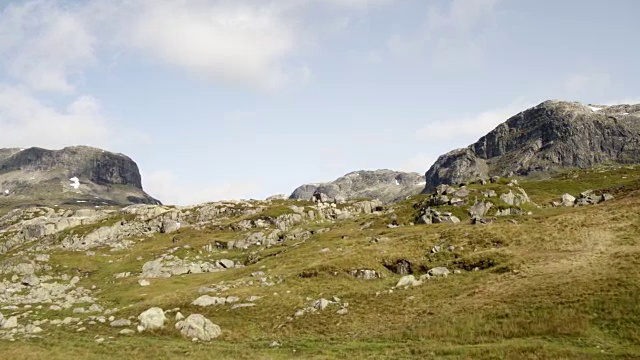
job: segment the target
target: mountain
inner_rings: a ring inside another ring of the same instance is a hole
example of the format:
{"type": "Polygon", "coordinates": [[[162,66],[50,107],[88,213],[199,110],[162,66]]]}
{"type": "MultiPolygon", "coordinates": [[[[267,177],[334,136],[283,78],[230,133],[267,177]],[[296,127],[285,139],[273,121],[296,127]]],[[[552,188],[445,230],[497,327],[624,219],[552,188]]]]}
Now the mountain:
{"type": "Polygon", "coordinates": [[[404,200],[407,196],[418,194],[425,184],[423,176],[417,173],[410,173],[387,170],[364,171],[364,170],[349,173],[331,182],[312,184],[306,184],[296,188],[289,197],[291,199],[299,199],[308,200],[316,194],[324,199],[329,200],[342,199],[346,200],[362,198],[371,198],[378,199],[385,203],[389,203],[404,200]]]}
{"type": "Polygon", "coordinates": [[[160,202],[146,194],[142,188],[141,177],[137,164],[127,156],[85,146],[75,146],[57,150],[49,150],[35,147],[27,149],[0,149],[0,203],[18,205],[60,205],[65,204],[103,205],[160,204],[160,202]]]}
{"type": "Polygon", "coordinates": [[[501,176],[544,174],[548,175],[562,169],[577,168],[589,168],[597,165],[611,163],[640,163],[640,104],[607,106],[597,105],[584,105],[579,103],[550,100],[522,112],[512,117],[468,147],[454,150],[439,157],[426,173],[426,184],[424,192],[430,192],[439,184],[457,184],[496,175],[501,176]]]}

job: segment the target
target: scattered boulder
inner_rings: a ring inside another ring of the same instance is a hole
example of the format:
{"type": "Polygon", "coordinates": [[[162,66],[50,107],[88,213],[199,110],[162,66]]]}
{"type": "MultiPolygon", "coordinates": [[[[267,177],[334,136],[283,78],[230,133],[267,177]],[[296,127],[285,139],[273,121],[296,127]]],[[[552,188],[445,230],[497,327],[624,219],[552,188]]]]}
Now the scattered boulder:
{"type": "Polygon", "coordinates": [[[157,307],[153,307],[145,311],[138,316],[138,320],[140,321],[140,325],[138,327],[138,331],[140,332],[148,330],[152,330],[159,329],[163,327],[166,320],[164,312],[161,308],[157,307]]]}
{"type": "Polygon", "coordinates": [[[413,275],[407,275],[400,278],[395,287],[399,287],[416,286],[421,284],[421,281],[417,280],[413,275]]]}
{"type": "Polygon", "coordinates": [[[111,322],[110,325],[112,327],[124,327],[131,326],[131,321],[128,319],[119,319],[111,322]]]}
{"type": "Polygon", "coordinates": [[[18,327],[18,317],[16,316],[12,316],[5,320],[4,321],[2,324],[2,329],[12,329],[18,327]]]}
{"type": "Polygon", "coordinates": [[[490,210],[493,205],[491,202],[487,201],[479,201],[481,202],[477,202],[468,209],[468,213],[470,217],[483,217],[490,210]]]}
{"type": "Polygon", "coordinates": [[[363,269],[361,270],[354,270],[349,273],[350,275],[355,277],[355,278],[367,280],[376,279],[381,278],[381,274],[378,273],[374,270],[363,269]]]}
{"type": "Polygon", "coordinates": [[[226,298],[218,297],[214,297],[207,295],[202,295],[194,301],[193,300],[192,305],[204,307],[214,305],[224,305],[226,302],[226,298]]]}
{"type": "Polygon", "coordinates": [[[435,277],[446,277],[448,276],[450,272],[449,271],[446,267],[438,267],[430,269],[427,273],[428,273],[428,275],[435,277]]]}
{"type": "Polygon", "coordinates": [[[185,319],[177,322],[175,326],[183,336],[189,339],[197,339],[203,341],[209,341],[218,337],[222,334],[221,328],[200,314],[191,314],[185,319]]]}

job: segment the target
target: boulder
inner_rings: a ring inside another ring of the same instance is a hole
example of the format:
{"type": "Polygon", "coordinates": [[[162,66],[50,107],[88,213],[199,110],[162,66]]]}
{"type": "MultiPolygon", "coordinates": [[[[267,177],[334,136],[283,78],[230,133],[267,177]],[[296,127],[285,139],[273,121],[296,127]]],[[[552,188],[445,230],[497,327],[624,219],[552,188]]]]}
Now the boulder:
{"type": "Polygon", "coordinates": [[[490,210],[493,205],[491,202],[487,201],[487,202],[482,201],[476,203],[470,207],[469,206],[468,212],[470,217],[483,217],[490,210]]]}
{"type": "Polygon", "coordinates": [[[110,325],[112,327],[124,327],[131,326],[131,321],[127,319],[119,319],[111,322],[110,325]]]}
{"type": "Polygon", "coordinates": [[[222,305],[226,303],[226,298],[217,297],[213,297],[208,295],[203,295],[198,298],[192,302],[192,305],[204,307],[214,305],[222,305]]]}
{"type": "Polygon", "coordinates": [[[18,327],[18,317],[16,316],[12,316],[5,320],[4,321],[2,324],[2,329],[12,329],[18,327]]]}
{"type": "Polygon", "coordinates": [[[450,272],[449,271],[446,267],[435,267],[437,268],[433,268],[428,271],[428,275],[435,277],[447,277],[450,272]]]}
{"type": "Polygon", "coordinates": [[[209,341],[218,337],[222,334],[221,328],[200,314],[192,314],[185,319],[177,322],[175,326],[183,336],[189,339],[197,339],[203,341],[209,341]]]}
{"type": "Polygon", "coordinates": [[[138,327],[138,331],[140,332],[148,330],[153,330],[163,328],[165,323],[166,319],[164,312],[161,308],[154,307],[145,311],[138,316],[138,320],[140,321],[140,325],[138,327]]]}
{"type": "Polygon", "coordinates": [[[421,284],[421,281],[417,280],[413,275],[407,275],[400,278],[395,287],[416,286],[421,284]]]}
{"type": "Polygon", "coordinates": [[[327,306],[331,303],[329,300],[322,298],[314,302],[313,307],[318,310],[325,310],[327,306]]]}
{"type": "Polygon", "coordinates": [[[561,202],[560,204],[561,206],[570,207],[574,206],[576,199],[575,197],[567,193],[566,193],[561,196],[561,202]]]}

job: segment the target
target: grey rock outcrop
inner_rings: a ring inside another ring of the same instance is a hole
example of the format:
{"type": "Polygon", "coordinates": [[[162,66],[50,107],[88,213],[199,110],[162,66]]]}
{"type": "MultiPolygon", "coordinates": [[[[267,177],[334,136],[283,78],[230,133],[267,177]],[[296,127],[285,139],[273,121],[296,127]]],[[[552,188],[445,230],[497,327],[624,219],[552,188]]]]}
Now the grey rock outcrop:
{"type": "Polygon", "coordinates": [[[367,198],[378,199],[384,203],[389,203],[403,200],[408,196],[418,194],[424,186],[424,179],[420,174],[414,173],[408,173],[389,170],[378,170],[374,171],[358,171],[347,174],[331,182],[318,184],[306,184],[296,188],[288,198],[295,199],[309,200],[315,197],[322,201],[335,201],[350,200],[362,198],[367,198]]]}
{"type": "Polygon", "coordinates": [[[221,328],[200,314],[192,314],[185,319],[177,322],[175,326],[183,336],[189,339],[197,339],[203,341],[209,341],[218,337],[222,334],[221,328]]]}
{"type": "Polygon", "coordinates": [[[437,160],[425,174],[426,179],[425,194],[430,192],[439,184],[457,184],[497,176],[530,175],[536,173],[548,173],[567,168],[590,168],[596,165],[610,162],[621,163],[640,163],[640,105],[588,106],[579,103],[550,100],[517,114],[498,126],[469,147],[455,150],[441,156],[437,160]]]}

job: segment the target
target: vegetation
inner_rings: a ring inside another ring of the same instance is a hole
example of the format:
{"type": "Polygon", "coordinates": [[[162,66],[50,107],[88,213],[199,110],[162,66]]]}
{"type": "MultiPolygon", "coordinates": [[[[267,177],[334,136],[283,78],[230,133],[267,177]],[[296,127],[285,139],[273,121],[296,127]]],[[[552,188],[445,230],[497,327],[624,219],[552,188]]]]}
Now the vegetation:
{"type": "MultiPolygon", "coordinates": [[[[90,274],[80,282],[84,286],[98,285],[100,302],[106,308],[123,308],[119,316],[135,316],[150,307],[179,308],[183,314],[201,313],[223,328],[223,336],[209,343],[193,343],[180,337],[170,323],[164,331],[123,336],[106,324],[95,324],[82,333],[49,326],[42,338],[0,343],[3,359],[106,359],[124,357],[135,359],[181,358],[198,359],[220,358],[239,359],[419,358],[434,359],[635,359],[640,357],[640,182],[640,167],[614,167],[585,171],[573,171],[545,180],[520,180],[520,184],[541,208],[535,208],[534,215],[517,217],[517,224],[502,218],[490,225],[444,224],[387,228],[388,215],[368,215],[327,225],[332,230],[313,236],[305,242],[293,241],[272,248],[258,247],[247,250],[220,250],[209,255],[197,253],[204,245],[233,239],[238,233],[211,229],[180,229],[180,246],[191,245],[176,254],[245,261],[251,253],[260,258],[244,268],[221,272],[153,279],[150,287],[140,288],[135,277],[114,280],[113,274],[125,271],[139,272],[143,264],[174,247],[170,235],[159,234],[125,251],[100,250],[91,258],[80,252],[53,253],[51,263],[56,270],[73,269],[90,274]],[[189,303],[199,296],[198,287],[254,281],[254,285],[235,287],[223,294],[244,297],[251,295],[262,296],[255,307],[232,310],[229,306],[197,308],[189,303]],[[383,264],[400,259],[410,261],[417,276],[438,265],[462,271],[444,278],[431,279],[414,288],[390,290],[401,277],[389,271],[383,264]],[[565,192],[575,195],[587,189],[604,190],[614,193],[614,201],[578,208],[553,208],[547,205],[565,192]],[[311,300],[334,296],[349,304],[349,314],[338,315],[335,308],[298,317],[292,315],[311,300]],[[354,269],[373,269],[384,276],[379,280],[359,280],[347,274],[354,269]],[[263,270],[269,278],[282,278],[283,282],[261,287],[250,273],[263,270]],[[444,246],[440,252],[431,252],[435,245],[444,246]],[[97,336],[108,340],[100,344],[94,341],[97,336]],[[274,340],[282,346],[269,347],[274,340]]],[[[419,196],[395,205],[398,222],[408,224],[419,196]]],[[[283,201],[256,215],[274,217],[299,203],[283,201]]],[[[317,229],[317,222],[307,227],[317,229]]]]}

